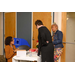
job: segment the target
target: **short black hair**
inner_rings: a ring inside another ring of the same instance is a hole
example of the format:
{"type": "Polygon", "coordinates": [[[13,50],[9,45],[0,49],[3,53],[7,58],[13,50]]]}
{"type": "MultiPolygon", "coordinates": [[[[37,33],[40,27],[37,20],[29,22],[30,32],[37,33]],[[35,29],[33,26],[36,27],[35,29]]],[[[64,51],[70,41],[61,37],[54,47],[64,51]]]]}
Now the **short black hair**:
{"type": "Polygon", "coordinates": [[[39,20],[35,21],[35,23],[36,27],[37,25],[41,26],[39,25],[43,25],[43,22],[40,20],[39,20]]]}
{"type": "Polygon", "coordinates": [[[10,36],[8,36],[5,40],[5,45],[10,45],[11,40],[12,42],[12,37],[10,36]]]}

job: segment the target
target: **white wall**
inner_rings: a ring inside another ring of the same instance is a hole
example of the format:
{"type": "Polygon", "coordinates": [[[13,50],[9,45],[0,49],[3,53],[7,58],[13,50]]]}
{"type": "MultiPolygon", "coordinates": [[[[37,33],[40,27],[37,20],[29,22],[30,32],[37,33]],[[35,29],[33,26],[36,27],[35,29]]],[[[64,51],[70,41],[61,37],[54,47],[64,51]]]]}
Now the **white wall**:
{"type": "Polygon", "coordinates": [[[3,55],[3,14],[4,13],[0,12],[0,55],[3,55]]]}
{"type": "Polygon", "coordinates": [[[55,12],[54,15],[54,22],[58,25],[58,29],[61,30],[61,18],[62,20],[61,16],[63,16],[61,14],[63,13],[59,12],[55,12]]]}

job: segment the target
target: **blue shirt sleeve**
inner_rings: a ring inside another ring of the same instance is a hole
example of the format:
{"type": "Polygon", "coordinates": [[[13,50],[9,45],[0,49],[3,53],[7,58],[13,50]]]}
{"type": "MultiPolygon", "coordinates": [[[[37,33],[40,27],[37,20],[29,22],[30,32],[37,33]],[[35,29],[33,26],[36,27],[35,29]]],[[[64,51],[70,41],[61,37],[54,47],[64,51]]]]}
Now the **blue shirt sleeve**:
{"type": "Polygon", "coordinates": [[[53,44],[56,45],[62,43],[63,35],[63,33],[61,31],[57,33],[57,40],[53,41],[53,44]]]}

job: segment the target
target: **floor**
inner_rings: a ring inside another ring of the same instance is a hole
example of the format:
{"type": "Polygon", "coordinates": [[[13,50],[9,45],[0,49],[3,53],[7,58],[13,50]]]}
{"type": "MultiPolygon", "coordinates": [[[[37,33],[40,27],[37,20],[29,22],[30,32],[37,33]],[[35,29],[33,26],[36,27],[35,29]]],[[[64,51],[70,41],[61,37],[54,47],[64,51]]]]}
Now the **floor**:
{"type": "Polygon", "coordinates": [[[6,60],[4,56],[5,55],[0,55],[0,62],[6,62],[6,60]]]}
{"type": "MultiPolygon", "coordinates": [[[[6,62],[6,60],[4,56],[5,55],[0,55],[0,62],[6,62]]],[[[18,61],[21,62],[32,62],[30,61],[18,61]]],[[[35,62],[37,61],[32,61],[35,62]]]]}

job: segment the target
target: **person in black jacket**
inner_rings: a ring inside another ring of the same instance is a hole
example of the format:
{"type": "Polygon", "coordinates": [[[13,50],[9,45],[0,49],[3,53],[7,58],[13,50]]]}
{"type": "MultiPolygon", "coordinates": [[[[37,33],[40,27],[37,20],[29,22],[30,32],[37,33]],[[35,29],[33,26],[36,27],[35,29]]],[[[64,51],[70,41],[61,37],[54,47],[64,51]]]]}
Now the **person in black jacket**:
{"type": "Polygon", "coordinates": [[[39,56],[41,52],[41,56],[42,62],[54,62],[54,47],[52,41],[51,34],[49,30],[44,26],[43,25],[42,21],[41,20],[37,20],[35,23],[36,26],[38,30],[38,37],[39,45],[37,51],[38,49],[38,56],[39,56]]]}

